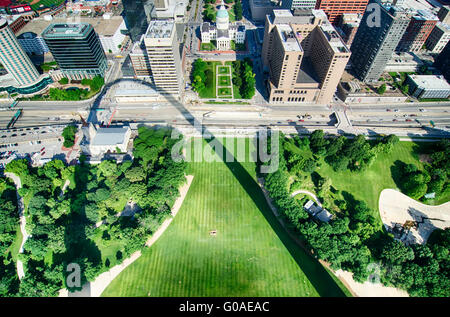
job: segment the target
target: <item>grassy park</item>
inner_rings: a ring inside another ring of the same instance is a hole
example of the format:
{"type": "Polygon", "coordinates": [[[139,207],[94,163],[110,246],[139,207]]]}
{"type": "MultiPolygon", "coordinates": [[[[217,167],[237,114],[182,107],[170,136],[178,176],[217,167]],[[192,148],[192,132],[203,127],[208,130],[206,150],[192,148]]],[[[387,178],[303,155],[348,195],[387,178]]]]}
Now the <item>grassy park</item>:
{"type": "Polygon", "coordinates": [[[169,227],[151,248],[146,248],[141,257],[127,268],[107,287],[102,296],[294,296],[344,296],[344,292],[322,266],[294,243],[280,225],[267,204],[261,190],[255,180],[255,163],[250,162],[244,163],[202,162],[204,163],[189,163],[188,173],[194,175],[193,182],[179,212],[169,227]],[[216,230],[216,235],[211,235],[212,230],[216,230]]]}
{"type": "MultiPolygon", "coordinates": [[[[321,163],[319,168],[315,172],[321,176],[330,178],[332,186],[338,190],[350,193],[356,199],[365,201],[374,213],[374,217],[379,218],[378,207],[378,202],[379,196],[382,190],[388,188],[398,188],[393,176],[395,162],[400,161],[409,164],[415,164],[419,169],[423,170],[423,165],[418,158],[421,153],[420,145],[413,142],[399,142],[395,147],[391,153],[380,153],[372,165],[365,170],[360,172],[353,172],[349,170],[335,172],[332,167],[321,159],[321,163]]],[[[303,189],[309,190],[315,192],[314,178],[313,174],[302,173],[306,177],[303,183],[303,189]]],[[[444,203],[450,200],[450,191],[448,190],[434,201],[436,205],[444,203]]],[[[312,153],[308,150],[303,150],[295,148],[295,152],[306,157],[311,157],[312,153]]],[[[291,147],[296,147],[293,145],[288,145],[291,147]]]]}

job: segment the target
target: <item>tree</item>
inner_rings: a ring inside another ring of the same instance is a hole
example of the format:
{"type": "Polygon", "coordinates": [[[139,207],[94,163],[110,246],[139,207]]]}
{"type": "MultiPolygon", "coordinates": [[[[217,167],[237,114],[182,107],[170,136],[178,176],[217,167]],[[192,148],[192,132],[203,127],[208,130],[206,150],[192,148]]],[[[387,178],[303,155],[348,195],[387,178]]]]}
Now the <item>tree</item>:
{"type": "Polygon", "coordinates": [[[74,144],[75,139],[75,135],[78,130],[76,126],[70,125],[66,127],[65,127],[62,133],[63,138],[64,136],[64,141],[63,146],[67,148],[71,148],[74,144]]]}
{"type": "Polygon", "coordinates": [[[65,77],[63,79],[62,77],[59,81],[59,82],[61,85],[65,85],[69,83],[69,79],[65,77]]]}
{"type": "Polygon", "coordinates": [[[410,260],[414,260],[414,252],[410,247],[406,246],[401,242],[396,240],[392,240],[384,245],[381,251],[380,257],[388,264],[400,264],[410,260]]]}
{"type": "Polygon", "coordinates": [[[129,179],[131,183],[132,182],[138,182],[143,180],[146,178],[146,174],[144,170],[140,167],[134,167],[130,169],[125,173],[125,177],[129,179]]]}
{"type": "Polygon", "coordinates": [[[381,95],[383,95],[385,93],[386,89],[386,84],[384,83],[377,89],[377,93],[381,95]]]}

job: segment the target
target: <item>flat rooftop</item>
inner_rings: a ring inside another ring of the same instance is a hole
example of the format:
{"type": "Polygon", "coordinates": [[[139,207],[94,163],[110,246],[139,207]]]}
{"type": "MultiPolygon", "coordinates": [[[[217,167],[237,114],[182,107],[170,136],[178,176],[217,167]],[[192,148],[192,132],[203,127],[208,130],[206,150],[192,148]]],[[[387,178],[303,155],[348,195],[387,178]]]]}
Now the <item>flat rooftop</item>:
{"type": "Polygon", "coordinates": [[[174,22],[170,20],[171,21],[161,20],[152,20],[150,23],[145,35],[146,38],[170,38],[171,34],[174,29],[174,22]]]}
{"type": "Polygon", "coordinates": [[[125,141],[125,136],[127,132],[129,129],[129,127],[116,127],[112,128],[98,128],[96,134],[91,142],[91,145],[97,146],[106,145],[110,145],[123,144],[125,141]]]}
{"type": "Polygon", "coordinates": [[[289,52],[296,51],[303,51],[303,50],[298,42],[297,38],[294,32],[293,31],[291,26],[284,24],[277,24],[276,28],[282,41],[283,46],[284,50],[289,52]]]}
{"type": "Polygon", "coordinates": [[[65,37],[82,36],[86,33],[89,28],[89,24],[85,23],[51,23],[44,31],[42,35],[49,37],[65,37]]]}
{"type": "Polygon", "coordinates": [[[331,47],[334,51],[336,53],[348,53],[350,52],[333,26],[327,22],[320,25],[320,28],[326,37],[331,47]]]}
{"type": "Polygon", "coordinates": [[[420,87],[428,90],[432,90],[445,89],[450,90],[450,85],[445,79],[443,76],[429,75],[408,75],[413,81],[414,83],[420,87]]]}
{"type": "MultiPolygon", "coordinates": [[[[89,24],[93,26],[97,34],[104,36],[113,36],[124,21],[122,16],[114,16],[109,19],[99,18],[80,18],[78,22],[89,24]]],[[[67,23],[67,19],[63,18],[55,18],[52,20],[48,21],[41,18],[37,18],[26,24],[17,34],[17,36],[23,33],[30,32],[36,33],[37,35],[41,35],[44,30],[52,23],[67,23]]]]}

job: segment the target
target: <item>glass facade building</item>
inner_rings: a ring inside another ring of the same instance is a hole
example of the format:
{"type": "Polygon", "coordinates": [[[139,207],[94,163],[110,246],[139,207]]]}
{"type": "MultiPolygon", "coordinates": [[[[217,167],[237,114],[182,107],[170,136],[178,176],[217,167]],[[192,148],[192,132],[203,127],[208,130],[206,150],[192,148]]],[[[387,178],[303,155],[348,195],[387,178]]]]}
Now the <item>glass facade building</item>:
{"type": "Polygon", "coordinates": [[[69,24],[61,23],[59,24],[52,24],[47,27],[42,34],[42,36],[54,58],[57,62],[63,74],[71,79],[76,79],[91,78],[98,75],[104,77],[107,67],[107,60],[99,38],[92,25],[85,23],[69,24]]]}
{"type": "Polygon", "coordinates": [[[0,62],[12,76],[19,86],[28,86],[35,83],[39,78],[39,74],[35,67],[26,53],[23,49],[12,31],[8,25],[8,22],[4,19],[0,19],[0,62]]]}

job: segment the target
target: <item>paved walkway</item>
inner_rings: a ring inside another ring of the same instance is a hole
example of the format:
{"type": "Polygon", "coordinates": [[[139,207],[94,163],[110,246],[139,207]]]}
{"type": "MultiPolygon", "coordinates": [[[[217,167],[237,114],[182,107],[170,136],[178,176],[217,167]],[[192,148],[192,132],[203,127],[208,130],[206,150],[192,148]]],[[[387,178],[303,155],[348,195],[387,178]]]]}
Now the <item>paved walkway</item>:
{"type": "MultiPolygon", "coordinates": [[[[23,210],[24,212],[24,207],[23,198],[18,194],[18,190],[22,187],[20,178],[16,175],[15,174],[6,172],[5,175],[10,178],[12,179],[15,184],[17,189],[16,193],[17,197],[19,213],[20,221],[20,228],[22,235],[22,242],[20,248],[19,253],[23,253],[23,247],[25,243],[29,236],[26,231],[25,226],[26,228],[26,220],[23,210]]],[[[16,266],[17,264],[17,272],[19,279],[22,279],[24,276],[23,264],[21,260],[17,259],[16,266]]]]}
{"type": "Polygon", "coordinates": [[[321,203],[320,202],[320,201],[314,193],[304,190],[296,190],[298,191],[294,191],[291,195],[291,197],[294,197],[299,194],[305,194],[311,196],[315,201],[319,207],[323,208],[321,203]]]}
{"type": "Polygon", "coordinates": [[[404,225],[406,221],[412,221],[417,223],[417,228],[411,228],[408,235],[405,238],[405,243],[416,243],[425,244],[431,233],[437,228],[443,229],[450,226],[450,202],[436,206],[426,205],[417,201],[394,189],[385,189],[380,193],[379,204],[379,209],[381,218],[387,230],[392,228],[397,224],[404,225]]]}
{"type": "MultiPolygon", "coordinates": [[[[100,297],[102,293],[111,282],[128,266],[136,260],[142,255],[141,251],[137,251],[119,265],[115,266],[108,271],[103,273],[96,278],[95,281],[86,283],[80,292],[69,293],[67,289],[60,290],[59,297],[100,297]]],[[[172,208],[172,217],[165,220],[158,230],[154,233],[146,243],[146,247],[150,247],[160,237],[170,224],[178,212],[190,187],[194,176],[188,174],[186,177],[187,182],[179,190],[180,195],[175,202],[172,208]]]]}
{"type": "MultiPolygon", "coordinates": [[[[330,271],[334,273],[339,279],[355,297],[407,297],[408,293],[402,290],[385,286],[380,283],[372,283],[368,281],[364,283],[358,283],[353,278],[353,273],[341,270],[335,272],[327,265],[323,261],[319,260],[322,264],[328,267],[330,271]]],[[[282,226],[293,240],[302,248],[309,252],[298,238],[292,234],[290,230],[285,225],[283,220],[279,216],[278,212],[272,203],[267,191],[263,186],[264,182],[264,178],[259,178],[258,180],[267,202],[269,205],[272,211],[282,226]]],[[[300,193],[308,194],[319,202],[316,196],[312,193],[305,190],[298,190],[291,194],[292,197],[300,193]]]]}

